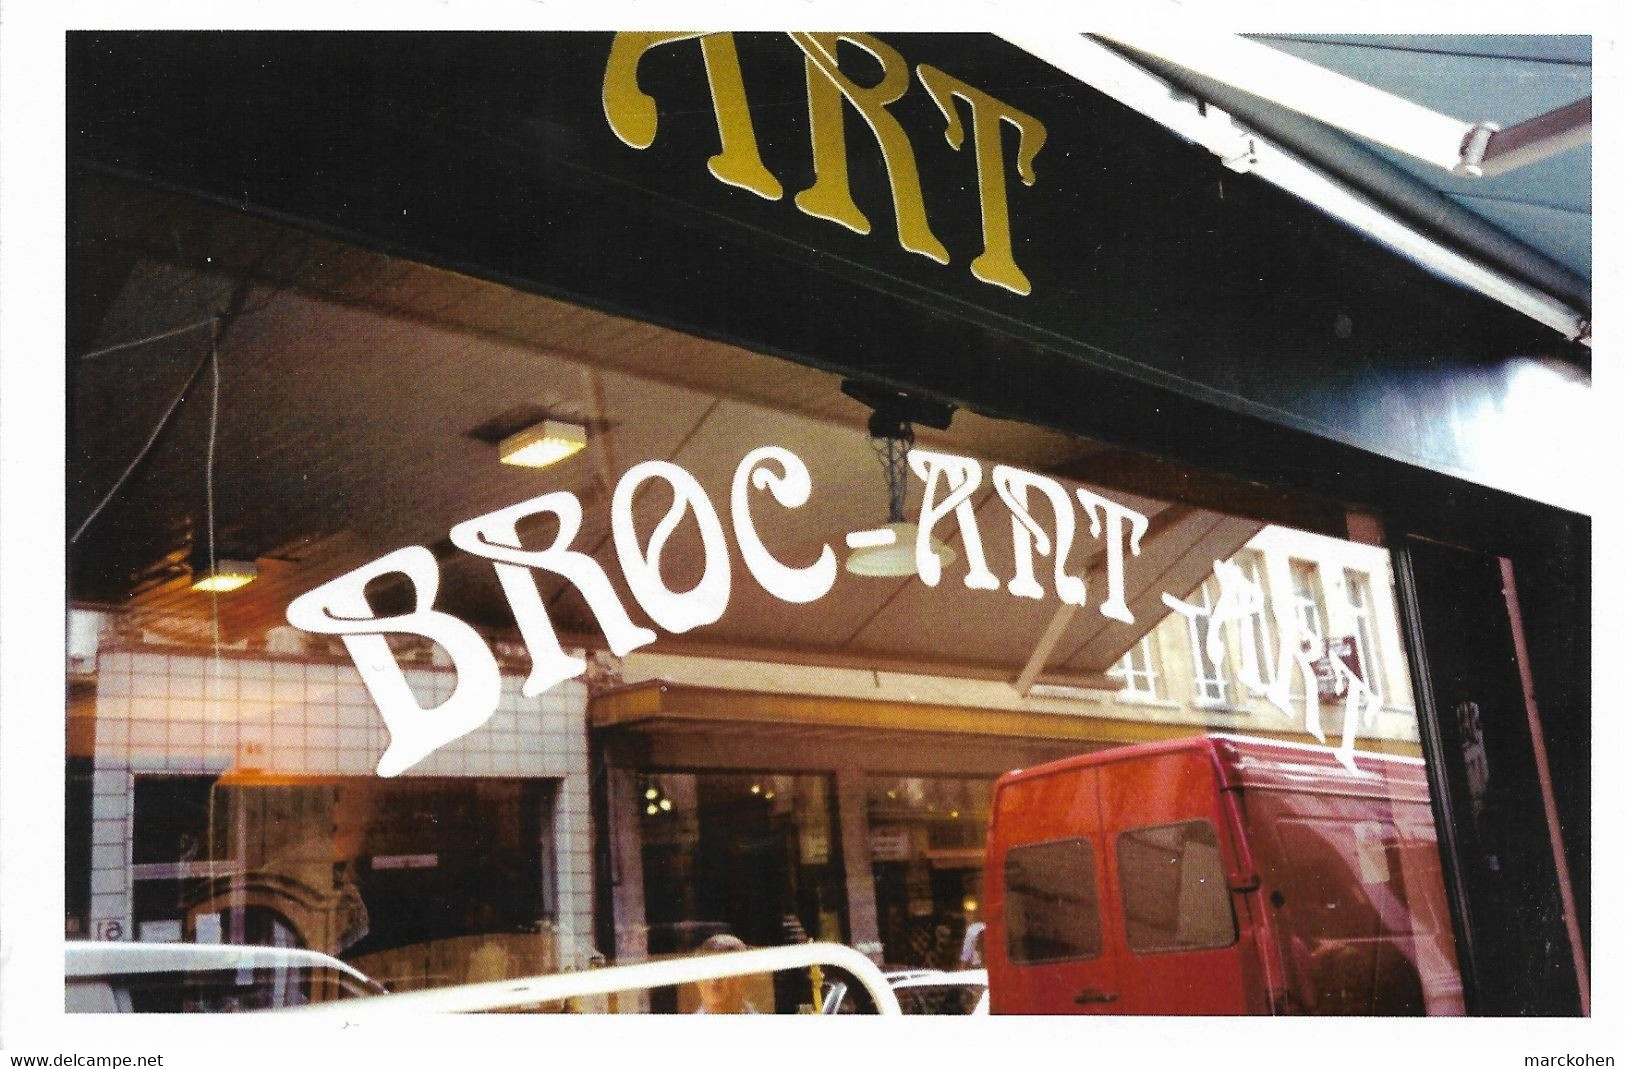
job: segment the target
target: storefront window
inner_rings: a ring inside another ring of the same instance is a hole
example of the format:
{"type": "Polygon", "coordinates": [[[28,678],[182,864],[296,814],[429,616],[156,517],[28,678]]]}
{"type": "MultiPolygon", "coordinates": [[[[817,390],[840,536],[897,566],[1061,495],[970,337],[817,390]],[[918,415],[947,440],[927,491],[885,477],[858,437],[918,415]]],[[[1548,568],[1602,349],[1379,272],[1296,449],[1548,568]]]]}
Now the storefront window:
{"type": "Polygon", "coordinates": [[[552,822],[552,791],[535,782],[489,779],[472,782],[426,779],[393,783],[361,778],[306,784],[235,782],[203,776],[140,775],[134,780],[133,913],[136,940],[308,948],[336,956],[397,991],[554,971],[559,961],[551,863],[542,833],[552,822]]]}
{"type": "MultiPolygon", "coordinates": [[[[997,1007],[1000,946],[1026,963],[1092,954],[1094,1008],[1184,1013],[1184,1003],[1127,1005],[1109,969],[1170,969],[1135,980],[1137,991],[1170,990],[1179,952],[1288,944],[1230,936],[1249,917],[1312,918],[1344,891],[1220,853],[1240,834],[1227,810],[1168,811],[1200,793],[1182,771],[1025,808],[1040,836],[1000,856],[994,785],[1015,770],[1225,734],[1316,755],[1312,776],[1335,778],[1376,760],[1403,763],[1412,795],[1425,780],[1387,550],[1229,503],[1199,470],[1149,475],[1103,444],[876,387],[673,330],[164,200],[202,247],[294,244],[313,263],[341,255],[348,269],[291,286],[260,278],[201,389],[128,488],[104,498],[211,342],[167,329],[176,299],[209,314],[236,283],[222,268],[172,262],[170,232],[135,241],[150,195],[114,186],[93,196],[110,243],[129,242],[134,266],[97,323],[103,346],[150,338],[141,363],[87,360],[74,379],[73,588],[69,753],[81,778],[67,798],[81,843],[69,852],[71,935],[93,942],[255,944],[323,953],[401,991],[690,954],[718,934],[757,948],[818,940],[849,945],[883,966],[988,970],[997,1007]],[[249,582],[233,591],[194,588],[224,558],[249,582]],[[557,454],[542,468],[512,462],[544,440],[557,454]],[[1276,914],[1236,896],[1283,894],[1276,914]]],[[[1425,863],[1428,825],[1397,825],[1388,866],[1410,882],[1369,884],[1368,909],[1431,909],[1429,996],[1379,1004],[1440,1009],[1454,945],[1425,863]]],[[[766,982],[750,1005],[790,1013],[818,999],[808,974],[766,982]]],[[[1348,858],[1374,860],[1321,824],[1384,822],[1351,804],[1349,813],[1292,813],[1348,858]]],[[[1346,952],[1343,935],[1305,923],[1292,950],[1305,960],[1346,952]]],[[[670,986],[614,1010],[688,1011],[696,992],[670,986]]],[[[1414,954],[1415,935],[1395,925],[1387,954],[1414,954]]],[[[1306,979],[1301,1006],[1333,1004],[1306,979]]]]}

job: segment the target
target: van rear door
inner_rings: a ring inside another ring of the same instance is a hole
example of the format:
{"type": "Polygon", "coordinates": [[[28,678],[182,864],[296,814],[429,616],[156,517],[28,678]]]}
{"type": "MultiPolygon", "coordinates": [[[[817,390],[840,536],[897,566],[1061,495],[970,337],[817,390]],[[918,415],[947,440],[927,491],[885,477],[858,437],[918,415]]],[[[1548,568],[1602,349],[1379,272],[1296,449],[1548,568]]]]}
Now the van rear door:
{"type": "Polygon", "coordinates": [[[1114,963],[1104,944],[1102,919],[1103,875],[1097,771],[1084,767],[1000,784],[994,799],[993,836],[989,841],[988,926],[985,954],[989,972],[990,1009],[993,1013],[1062,1014],[1115,1012],[1118,990],[1114,963]]]}
{"type": "Polygon", "coordinates": [[[1256,970],[1248,969],[1251,938],[1243,939],[1247,912],[1234,907],[1229,874],[1237,871],[1231,823],[1225,815],[1211,753],[1204,745],[1102,764],[1099,772],[1105,866],[1111,895],[1105,937],[1109,955],[1117,957],[1118,1000],[1114,1012],[1133,1014],[1243,1014],[1263,1010],[1262,1004],[1249,1006],[1249,985],[1257,987],[1256,970]]]}

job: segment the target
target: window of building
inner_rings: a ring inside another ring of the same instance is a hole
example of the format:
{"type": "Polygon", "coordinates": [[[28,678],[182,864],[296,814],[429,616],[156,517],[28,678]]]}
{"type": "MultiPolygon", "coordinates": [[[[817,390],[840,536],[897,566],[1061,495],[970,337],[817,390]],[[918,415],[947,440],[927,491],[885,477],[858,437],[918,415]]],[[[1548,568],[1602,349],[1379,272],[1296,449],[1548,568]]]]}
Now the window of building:
{"type": "Polygon", "coordinates": [[[1096,957],[1101,952],[1101,927],[1092,844],[1085,838],[1072,838],[1010,848],[1004,861],[1006,937],[1009,957],[1015,964],[1031,964],[1096,957]]]}
{"type": "Polygon", "coordinates": [[[1214,826],[1204,819],[1173,824],[1132,829],[1119,834],[1116,845],[1119,879],[1128,944],[1135,953],[1145,954],[1231,946],[1238,936],[1214,826]]]}
{"type": "Polygon", "coordinates": [[[1159,673],[1153,640],[1154,632],[1149,632],[1127,651],[1106,675],[1123,680],[1122,689],[1118,691],[1118,697],[1134,700],[1156,700],[1160,698],[1158,682],[1159,673]]]}
{"type": "Polygon", "coordinates": [[[1318,566],[1313,562],[1295,559],[1290,562],[1293,618],[1300,640],[1315,640],[1324,639],[1326,635],[1324,600],[1318,566]]]}
{"type": "Polygon", "coordinates": [[[429,778],[290,783],[233,782],[204,776],[138,776],[134,791],[132,912],[136,938],[146,941],[298,946],[340,955],[370,976],[403,991],[556,969],[559,951],[553,921],[553,880],[541,844],[552,817],[552,783],[541,780],[429,778]]]}
{"type": "MultiPolygon", "coordinates": [[[[1193,669],[1194,698],[1201,704],[1224,705],[1229,700],[1229,685],[1223,660],[1216,660],[1210,655],[1209,640],[1216,625],[1213,615],[1215,601],[1210,582],[1204,582],[1191,602],[1199,611],[1186,616],[1193,669]]],[[[1222,650],[1222,629],[1218,634],[1222,650]]]]}
{"type": "Polygon", "coordinates": [[[1354,638],[1360,673],[1366,685],[1379,694],[1385,693],[1382,669],[1374,624],[1369,576],[1365,573],[1347,568],[1344,573],[1347,608],[1354,626],[1354,638]]]}
{"type": "Polygon", "coordinates": [[[1241,677],[1260,690],[1279,672],[1278,631],[1274,614],[1274,605],[1270,593],[1267,568],[1262,553],[1253,549],[1243,549],[1233,559],[1243,578],[1250,585],[1249,602],[1253,611],[1245,613],[1237,622],[1238,650],[1242,660],[1241,677]]]}
{"type": "MultiPolygon", "coordinates": [[[[874,948],[886,963],[944,968],[973,962],[983,902],[991,785],[1002,772],[1080,753],[1214,730],[1416,756],[1415,724],[1346,716],[1327,698],[1309,719],[1297,633],[1349,639],[1342,595],[1322,586],[1354,566],[1370,585],[1350,590],[1363,662],[1386,650],[1395,688],[1408,680],[1380,549],[1339,544],[1343,511],[1269,505],[1172,464],[1148,475],[1099,443],[962,406],[944,417],[910,394],[911,424],[876,385],[712,340],[711,323],[683,332],[588,293],[548,296],[377,255],[204,204],[180,203],[113,183],[73,209],[91,228],[74,249],[106,247],[134,265],[92,322],[82,352],[145,340],[140,375],[119,359],[75,362],[68,478],[75,604],[122,606],[74,648],[69,755],[82,761],[70,795],[69,901],[87,938],[297,942],[407,990],[687,952],[724,930],[757,947],[806,937],[874,948]],[[296,269],[252,330],[221,330],[220,384],[206,376],[127,486],[101,505],[203,354],[207,334],[172,332],[218,313],[223,281],[308,242],[310,266],[344,257],[345,272],[296,269]],[[257,561],[258,579],[220,597],[190,590],[207,561],[209,518],[197,510],[213,440],[216,485],[270,488],[216,502],[220,555],[257,561]],[[538,472],[503,462],[504,444],[553,423],[586,451],[538,472]],[[385,771],[405,723],[446,721],[463,704],[477,726],[385,771]],[[291,623],[290,599],[339,598],[320,615],[291,623]],[[892,512],[915,533],[887,547],[892,512]],[[171,220],[190,236],[183,257],[166,233],[171,220]],[[348,420],[364,393],[367,426],[348,420]]],[[[1009,939],[1019,961],[1103,954],[1094,866],[1124,865],[1144,951],[1220,938],[1228,919],[1196,910],[1205,839],[1136,831],[1097,860],[1076,823],[1033,833],[1046,842],[1010,853],[1009,939]]],[[[1139,796],[1128,826],[1173,820],[1139,796]]],[[[793,1013],[806,991],[751,1001],[793,1013]]]]}

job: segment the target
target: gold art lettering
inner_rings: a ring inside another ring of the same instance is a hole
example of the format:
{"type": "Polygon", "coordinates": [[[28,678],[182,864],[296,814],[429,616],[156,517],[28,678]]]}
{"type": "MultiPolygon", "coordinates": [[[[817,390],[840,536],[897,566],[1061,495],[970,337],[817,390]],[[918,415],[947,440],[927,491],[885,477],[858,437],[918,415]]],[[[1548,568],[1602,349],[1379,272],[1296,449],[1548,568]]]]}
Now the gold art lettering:
{"type": "MultiPolygon", "coordinates": [[[[789,37],[804,55],[811,154],[814,164],[815,182],[792,198],[799,211],[866,235],[873,229],[868,217],[851,198],[845,111],[850,106],[869,128],[886,167],[899,244],[906,250],[947,265],[951,255],[931,228],[911,136],[889,109],[911,89],[914,75],[944,118],[944,139],[957,151],[970,144],[975,159],[983,248],[969,265],[973,277],[1023,296],[1032,293],[1031,282],[1014,260],[1003,126],[1008,123],[1017,133],[1015,172],[1028,187],[1037,182],[1033,162],[1048,136],[1041,121],[931,65],[921,64],[913,73],[900,52],[872,35],[856,33],[790,33],[789,37]],[[864,86],[843,70],[836,53],[843,42],[869,54],[881,67],[880,81],[864,86]],[[961,102],[971,115],[968,125],[961,117],[961,102]]],[[[733,34],[624,32],[617,34],[607,61],[603,85],[603,106],[610,128],[622,142],[636,149],[648,149],[655,141],[659,117],[658,103],[638,85],[638,67],[644,55],[654,48],[689,42],[704,63],[721,150],[707,164],[716,180],[774,202],[784,197],[784,186],[763,162],[733,34]]]]}

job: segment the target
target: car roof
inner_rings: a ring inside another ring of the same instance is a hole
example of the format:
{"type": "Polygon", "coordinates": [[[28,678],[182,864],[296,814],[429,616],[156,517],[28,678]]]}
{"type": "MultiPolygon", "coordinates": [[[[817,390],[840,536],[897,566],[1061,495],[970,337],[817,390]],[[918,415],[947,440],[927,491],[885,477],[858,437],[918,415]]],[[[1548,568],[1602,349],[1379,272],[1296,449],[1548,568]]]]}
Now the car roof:
{"type": "Polygon", "coordinates": [[[367,985],[377,987],[377,982],[347,963],[317,951],[300,948],[220,944],[97,942],[70,942],[65,944],[66,976],[70,978],[125,974],[200,971],[229,969],[286,967],[327,968],[341,972],[367,985]]]}

